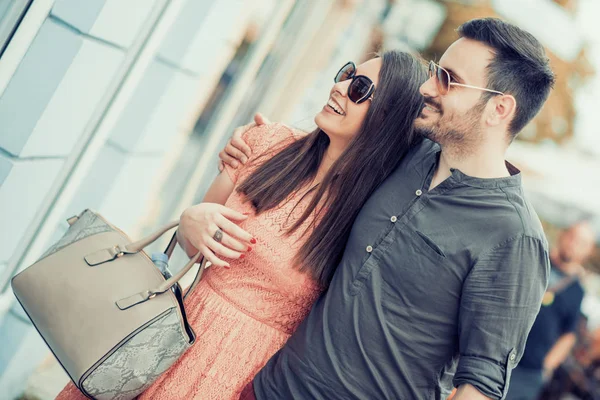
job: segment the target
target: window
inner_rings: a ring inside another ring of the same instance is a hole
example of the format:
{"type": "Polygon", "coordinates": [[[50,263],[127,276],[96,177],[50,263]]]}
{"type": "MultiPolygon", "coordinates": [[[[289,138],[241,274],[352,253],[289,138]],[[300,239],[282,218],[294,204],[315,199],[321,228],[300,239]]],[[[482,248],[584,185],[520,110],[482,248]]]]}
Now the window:
{"type": "Polygon", "coordinates": [[[33,0],[0,0],[0,57],[1,57],[11,39],[33,0]]]}

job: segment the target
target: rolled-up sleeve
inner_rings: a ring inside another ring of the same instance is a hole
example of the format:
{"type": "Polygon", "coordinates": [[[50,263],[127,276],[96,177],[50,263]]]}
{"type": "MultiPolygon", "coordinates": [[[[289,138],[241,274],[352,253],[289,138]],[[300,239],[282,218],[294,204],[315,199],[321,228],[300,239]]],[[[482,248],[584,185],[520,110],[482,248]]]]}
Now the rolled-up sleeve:
{"type": "Polygon", "coordinates": [[[455,387],[468,383],[474,386],[485,395],[493,399],[501,399],[506,395],[511,371],[518,363],[522,355],[528,334],[538,313],[548,280],[549,266],[548,252],[544,240],[527,236],[519,236],[503,243],[485,252],[477,259],[464,283],[462,291],[459,316],[459,347],[460,357],[454,380],[455,387]]]}

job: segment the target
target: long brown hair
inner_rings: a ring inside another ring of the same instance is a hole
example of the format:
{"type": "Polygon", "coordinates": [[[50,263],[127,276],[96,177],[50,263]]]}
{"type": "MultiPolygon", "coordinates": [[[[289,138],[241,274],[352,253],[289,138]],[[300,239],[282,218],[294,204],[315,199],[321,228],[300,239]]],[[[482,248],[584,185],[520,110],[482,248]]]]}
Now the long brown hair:
{"type": "MultiPolygon", "coordinates": [[[[415,132],[413,123],[423,107],[419,87],[426,79],[425,69],[421,62],[408,53],[396,51],[383,52],[378,86],[364,121],[358,133],[328,171],[320,184],[310,191],[315,193],[304,213],[288,230],[288,234],[295,232],[314,213],[314,219],[309,226],[314,228],[296,255],[296,261],[301,270],[309,272],[323,287],[327,287],[340,260],[354,220],[367,199],[395,168],[406,153],[420,138],[415,132]]],[[[315,131],[289,145],[258,167],[238,188],[253,205],[258,213],[274,208],[287,199],[290,194],[314,180],[329,143],[329,137],[321,129],[315,131]]]]}

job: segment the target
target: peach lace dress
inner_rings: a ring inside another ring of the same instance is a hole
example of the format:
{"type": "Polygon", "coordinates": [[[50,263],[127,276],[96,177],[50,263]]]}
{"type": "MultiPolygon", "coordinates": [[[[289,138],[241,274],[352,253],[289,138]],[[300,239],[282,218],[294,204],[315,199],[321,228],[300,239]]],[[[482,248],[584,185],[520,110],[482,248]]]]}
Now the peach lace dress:
{"type": "MultiPolygon", "coordinates": [[[[304,241],[301,234],[308,225],[308,221],[292,235],[286,236],[287,230],[306,208],[310,196],[306,196],[298,207],[294,208],[306,188],[292,195],[277,208],[256,215],[251,205],[245,202],[243,196],[234,191],[226,202],[227,207],[249,214],[249,218],[239,225],[257,238],[257,243],[244,259],[230,261],[231,269],[211,267],[206,270],[202,280],[186,301],[187,316],[197,336],[196,343],[138,399],[168,399],[237,400],[242,390],[276,351],[280,349],[308,313],[313,303],[321,292],[317,283],[307,274],[299,272],[292,264],[292,259],[304,241]]],[[[250,162],[237,170],[227,168],[227,172],[236,184],[241,183],[257,166],[252,161],[259,157],[272,155],[295,139],[294,131],[282,124],[270,124],[251,129],[244,136],[252,151],[250,162]]],[[[71,382],[56,399],[86,399],[71,382]]]]}

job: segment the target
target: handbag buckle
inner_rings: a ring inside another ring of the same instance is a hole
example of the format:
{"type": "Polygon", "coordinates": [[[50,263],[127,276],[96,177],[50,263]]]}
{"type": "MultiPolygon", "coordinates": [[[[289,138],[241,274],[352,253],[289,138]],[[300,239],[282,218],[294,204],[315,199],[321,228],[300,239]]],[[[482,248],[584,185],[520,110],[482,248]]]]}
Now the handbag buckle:
{"type": "Polygon", "coordinates": [[[120,249],[118,245],[115,245],[113,248],[114,254],[115,252],[115,257],[118,258],[122,257],[124,254],[124,252],[120,249]]]}

